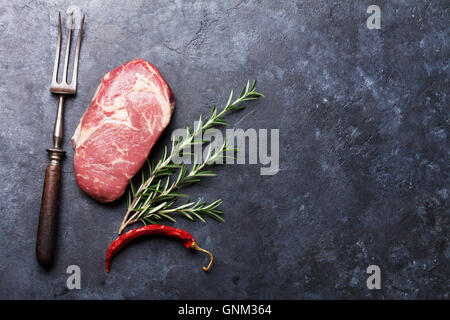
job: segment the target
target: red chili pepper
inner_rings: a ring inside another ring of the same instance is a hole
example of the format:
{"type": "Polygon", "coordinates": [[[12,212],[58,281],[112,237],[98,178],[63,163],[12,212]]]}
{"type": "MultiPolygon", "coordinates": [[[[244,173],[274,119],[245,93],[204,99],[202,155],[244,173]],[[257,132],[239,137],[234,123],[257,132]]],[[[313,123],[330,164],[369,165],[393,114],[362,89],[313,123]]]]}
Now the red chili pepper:
{"type": "Polygon", "coordinates": [[[123,247],[137,238],[144,235],[161,235],[178,239],[182,240],[184,245],[186,248],[204,252],[208,254],[210,258],[210,261],[207,267],[203,267],[203,271],[208,271],[210,268],[213,261],[213,255],[208,251],[199,247],[198,246],[192,236],[188,232],[184,230],[162,225],[149,225],[134,229],[120,236],[115,240],[111,244],[108,249],[105,262],[106,266],[106,271],[109,272],[113,256],[117,254],[123,247]]]}

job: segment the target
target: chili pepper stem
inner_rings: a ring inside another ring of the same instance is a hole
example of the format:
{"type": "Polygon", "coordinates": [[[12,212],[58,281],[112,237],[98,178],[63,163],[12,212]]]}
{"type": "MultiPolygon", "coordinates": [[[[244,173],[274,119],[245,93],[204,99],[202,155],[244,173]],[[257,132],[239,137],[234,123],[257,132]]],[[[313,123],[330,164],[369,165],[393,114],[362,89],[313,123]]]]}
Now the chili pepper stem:
{"type": "Polygon", "coordinates": [[[201,268],[205,271],[209,271],[213,261],[213,255],[208,251],[204,249],[199,247],[196,242],[193,242],[190,248],[195,250],[203,252],[209,255],[210,259],[210,261],[207,267],[203,267],[201,268]]]}

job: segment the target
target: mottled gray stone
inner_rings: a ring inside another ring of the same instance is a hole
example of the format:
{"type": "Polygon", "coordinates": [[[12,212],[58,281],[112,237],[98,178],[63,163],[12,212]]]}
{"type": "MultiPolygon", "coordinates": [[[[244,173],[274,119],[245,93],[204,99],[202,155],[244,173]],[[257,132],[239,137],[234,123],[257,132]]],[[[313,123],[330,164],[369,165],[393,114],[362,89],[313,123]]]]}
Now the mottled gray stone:
{"type": "Polygon", "coordinates": [[[448,193],[448,9],[447,1],[376,1],[382,11],[381,30],[366,29],[367,8],[373,1],[56,1],[33,1],[2,1],[0,5],[0,221],[0,298],[117,299],[242,298],[287,299],[316,298],[449,298],[448,193]],[[214,168],[218,175],[186,190],[194,198],[223,199],[226,222],[191,223],[180,218],[176,225],[188,229],[203,247],[212,250],[216,257],[212,273],[206,274],[200,269],[207,257],[187,251],[179,243],[158,238],[140,242],[117,256],[110,274],[104,272],[104,255],[119,226],[125,210],[124,200],[108,206],[94,202],[77,187],[73,172],[73,155],[70,139],[102,76],[114,67],[139,56],[156,64],[174,91],[177,103],[174,117],[152,156],[156,159],[170,132],[208,113],[212,104],[226,101],[230,89],[238,87],[248,79],[258,78],[258,87],[267,97],[228,119],[241,128],[278,128],[280,132],[280,171],[275,176],[259,176],[260,165],[229,165],[214,168]],[[63,180],[57,258],[54,268],[48,273],[37,264],[34,251],[42,186],[57,102],[49,90],[56,35],[57,12],[75,4],[88,14],[81,52],[78,95],[66,102],[63,180]],[[69,291],[66,287],[66,267],[74,263],[82,267],[82,290],[69,291]],[[366,289],[366,268],[373,263],[380,266],[382,273],[382,290],[366,289]]]}

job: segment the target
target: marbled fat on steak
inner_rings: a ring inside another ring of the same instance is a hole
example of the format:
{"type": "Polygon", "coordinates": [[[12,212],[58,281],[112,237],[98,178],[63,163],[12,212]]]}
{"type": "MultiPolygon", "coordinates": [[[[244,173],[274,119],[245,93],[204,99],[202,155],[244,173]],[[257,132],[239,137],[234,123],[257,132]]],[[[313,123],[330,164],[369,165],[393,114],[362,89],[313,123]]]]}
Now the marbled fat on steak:
{"type": "Polygon", "coordinates": [[[98,201],[106,203],[119,199],[126,189],[130,178],[136,174],[145,162],[153,146],[165,128],[169,124],[174,107],[174,96],[169,86],[163,78],[157,68],[147,61],[140,59],[136,59],[116,68],[104,76],[87,111],[83,115],[72,139],[73,146],[75,151],[74,160],[75,173],[77,182],[81,189],[98,201]]]}

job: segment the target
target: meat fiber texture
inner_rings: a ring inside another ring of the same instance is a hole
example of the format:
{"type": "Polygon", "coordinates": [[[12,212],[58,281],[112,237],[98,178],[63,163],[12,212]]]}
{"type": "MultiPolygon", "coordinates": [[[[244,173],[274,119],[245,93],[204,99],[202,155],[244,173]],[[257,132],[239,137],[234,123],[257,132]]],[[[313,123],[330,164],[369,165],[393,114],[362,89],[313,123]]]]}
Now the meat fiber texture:
{"type": "Polygon", "coordinates": [[[72,141],[75,152],[74,157],[74,165],[76,180],[81,189],[95,199],[103,203],[111,202],[121,197],[125,191],[130,179],[136,174],[143,165],[151,150],[163,131],[169,123],[173,112],[175,103],[172,91],[156,67],[143,59],[136,59],[116,68],[105,75],[96,91],[89,107],[82,117],[73,137],[72,141]]]}

